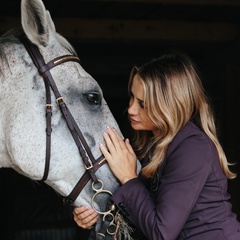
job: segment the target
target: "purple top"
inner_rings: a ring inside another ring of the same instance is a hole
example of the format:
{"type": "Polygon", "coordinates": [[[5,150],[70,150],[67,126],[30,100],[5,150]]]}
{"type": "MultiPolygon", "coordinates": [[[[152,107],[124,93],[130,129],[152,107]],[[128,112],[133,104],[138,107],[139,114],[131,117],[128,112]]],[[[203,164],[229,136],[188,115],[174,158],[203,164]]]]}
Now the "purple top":
{"type": "Polygon", "coordinates": [[[152,240],[181,240],[185,239],[196,240],[240,240],[240,223],[236,220],[236,216],[231,210],[230,196],[227,192],[228,185],[227,180],[220,166],[218,155],[215,146],[205,133],[190,121],[174,138],[169,147],[165,160],[152,180],[148,180],[140,176],[127,182],[113,195],[112,199],[116,204],[124,215],[138,228],[143,232],[147,239],[152,240]]]}

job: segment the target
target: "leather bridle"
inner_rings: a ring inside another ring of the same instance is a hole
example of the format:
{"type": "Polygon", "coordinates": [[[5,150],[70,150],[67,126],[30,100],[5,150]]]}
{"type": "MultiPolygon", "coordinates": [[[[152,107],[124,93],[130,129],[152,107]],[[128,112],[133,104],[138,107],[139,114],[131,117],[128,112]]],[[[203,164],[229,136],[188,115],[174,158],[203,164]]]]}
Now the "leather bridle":
{"type": "Polygon", "coordinates": [[[113,195],[110,191],[104,189],[103,182],[96,177],[95,173],[106,161],[102,154],[97,160],[94,157],[82,133],[74,119],[58,89],[52,76],[49,70],[67,61],[73,61],[80,64],[80,60],[77,56],[71,55],[64,55],[56,58],[47,63],[46,64],[37,46],[30,42],[25,35],[19,38],[22,43],[25,47],[37,69],[44,81],[46,92],[46,157],[44,171],[41,181],[45,181],[48,176],[50,163],[51,141],[51,134],[52,130],[51,127],[52,113],[51,92],[51,88],[55,96],[56,101],[60,109],[79,151],[81,157],[84,163],[86,170],[68,196],[62,196],[64,204],[73,204],[76,199],[90,179],[92,182],[92,188],[95,193],[92,197],[91,202],[91,206],[95,211],[103,216],[103,224],[101,228],[97,233],[96,240],[100,240],[105,239],[106,233],[110,235],[114,235],[117,228],[115,221],[115,217],[118,213],[114,204],[109,204],[108,209],[104,212],[97,210],[94,206],[95,198],[100,194],[106,194],[113,195]]]}
{"type": "Polygon", "coordinates": [[[67,197],[63,197],[63,202],[67,204],[72,204],[76,199],[84,187],[91,178],[94,183],[100,182],[99,181],[94,173],[106,162],[103,156],[95,160],[95,159],[81,131],[75,121],[64,100],[59,91],[51,74],[49,70],[53,68],[58,65],[68,61],[72,61],[76,62],[80,64],[80,60],[77,56],[71,55],[64,55],[56,58],[47,63],[46,64],[37,46],[33,44],[23,35],[20,39],[21,43],[22,42],[34,63],[37,68],[39,73],[43,78],[45,86],[46,92],[46,156],[45,167],[43,176],[41,180],[44,181],[47,179],[49,171],[50,162],[51,140],[51,131],[52,133],[51,125],[52,111],[51,94],[50,89],[52,89],[60,109],[65,119],[69,129],[76,144],[78,148],[80,154],[85,165],[86,170],[79,180],[76,185],[71,192],[67,197]]]}

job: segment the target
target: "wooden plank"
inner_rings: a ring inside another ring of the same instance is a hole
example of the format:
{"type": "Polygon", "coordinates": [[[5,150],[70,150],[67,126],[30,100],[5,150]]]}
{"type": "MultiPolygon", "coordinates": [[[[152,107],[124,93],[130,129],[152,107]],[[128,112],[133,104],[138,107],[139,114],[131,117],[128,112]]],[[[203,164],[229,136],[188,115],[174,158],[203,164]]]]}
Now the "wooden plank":
{"type": "MultiPolygon", "coordinates": [[[[68,38],[79,40],[89,39],[114,40],[126,40],[147,41],[145,40],[158,41],[160,40],[165,41],[199,41],[197,42],[205,41],[232,41],[238,36],[239,30],[239,25],[232,23],[210,22],[194,22],[174,21],[154,20],[144,21],[124,20],[94,19],[62,18],[55,18],[54,21],[58,32],[68,38]]],[[[0,30],[1,34],[12,27],[16,26],[20,26],[20,22],[19,18],[1,19],[0,30]]]]}
{"type": "MultiPolygon", "coordinates": [[[[225,81],[226,91],[226,102],[227,108],[225,109],[226,113],[226,136],[225,134],[227,149],[230,150],[230,160],[232,163],[237,161],[236,160],[240,157],[237,156],[239,155],[237,149],[239,148],[240,144],[239,133],[240,135],[240,128],[238,127],[237,127],[236,115],[239,115],[239,111],[240,95],[239,96],[240,88],[240,64],[228,64],[226,67],[226,77],[225,81]],[[235,122],[236,124],[232,124],[235,122]]],[[[238,168],[240,172],[240,167],[238,164],[238,168]]]]}
{"type": "MultiPolygon", "coordinates": [[[[103,0],[99,1],[78,1],[74,0],[66,1],[62,1],[44,0],[46,8],[48,9],[53,17],[68,17],[85,19],[116,19],[147,20],[160,19],[192,21],[236,22],[240,23],[240,0],[239,5],[209,4],[210,5],[192,4],[196,1],[191,1],[190,4],[183,4],[180,0],[176,4],[165,2],[167,3],[133,1],[112,1],[104,2],[103,0]]],[[[20,16],[20,7],[19,3],[13,4],[12,1],[4,1],[0,9],[0,18],[13,16],[18,17],[20,16]]]]}
{"type": "MultiPolygon", "coordinates": [[[[95,2],[118,2],[143,3],[151,3],[168,4],[183,5],[187,4],[192,5],[218,5],[216,6],[223,5],[234,5],[238,6],[240,5],[240,1],[238,0],[97,0],[93,1],[90,1],[94,3],[95,2]]],[[[86,1],[86,2],[90,0],[82,0],[82,2],[86,1]]]]}
{"type": "Polygon", "coordinates": [[[239,115],[239,110],[240,94],[239,96],[240,88],[240,64],[238,59],[238,63],[234,64],[226,64],[226,76],[225,80],[226,92],[225,99],[226,103],[225,116],[226,128],[224,137],[225,143],[225,148],[228,159],[231,163],[236,163],[232,168],[239,176],[233,181],[232,179],[229,183],[229,190],[232,195],[231,201],[233,205],[233,211],[239,214],[240,212],[240,207],[239,203],[240,197],[240,193],[239,189],[240,183],[240,177],[239,179],[240,171],[239,151],[240,141],[239,137],[240,131],[239,124],[237,118],[235,117],[239,115]]]}

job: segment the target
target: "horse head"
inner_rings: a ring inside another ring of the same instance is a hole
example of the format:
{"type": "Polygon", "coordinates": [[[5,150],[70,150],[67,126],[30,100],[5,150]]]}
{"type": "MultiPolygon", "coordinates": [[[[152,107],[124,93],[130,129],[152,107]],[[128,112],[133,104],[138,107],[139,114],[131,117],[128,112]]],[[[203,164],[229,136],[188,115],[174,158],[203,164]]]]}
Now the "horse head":
{"type": "MultiPolygon", "coordinates": [[[[21,17],[22,27],[21,31],[12,30],[3,35],[0,40],[0,60],[2,66],[0,72],[1,83],[0,98],[1,111],[0,124],[0,167],[12,168],[21,174],[35,180],[41,180],[46,169],[46,107],[46,89],[43,77],[34,63],[20,38],[25,38],[38,50],[46,64],[63,56],[73,56],[76,61],[68,60],[49,68],[45,72],[52,76],[61,95],[61,104],[64,101],[76,124],[79,128],[92,156],[97,160],[102,156],[98,144],[103,142],[102,134],[109,125],[120,131],[118,125],[105,102],[101,88],[91,75],[86,72],[80,65],[76,52],[66,39],[56,32],[54,24],[49,13],[45,8],[41,0],[21,0],[21,17]]],[[[83,175],[88,171],[79,151],[79,147],[74,140],[68,124],[59,108],[59,101],[54,94],[53,89],[50,88],[51,104],[51,147],[49,166],[45,182],[61,195],[65,197],[69,195],[83,175]]],[[[83,205],[93,207],[100,212],[105,211],[112,193],[119,187],[119,183],[110,170],[107,164],[102,164],[104,160],[101,160],[101,167],[97,168],[93,173],[96,185],[92,186],[92,181],[88,181],[73,200],[72,204],[76,206],[83,205]],[[101,195],[99,188],[103,190],[101,195]]],[[[82,146],[80,150],[87,153],[86,147],[82,146]]],[[[95,229],[101,228],[99,222],[95,229]]]]}

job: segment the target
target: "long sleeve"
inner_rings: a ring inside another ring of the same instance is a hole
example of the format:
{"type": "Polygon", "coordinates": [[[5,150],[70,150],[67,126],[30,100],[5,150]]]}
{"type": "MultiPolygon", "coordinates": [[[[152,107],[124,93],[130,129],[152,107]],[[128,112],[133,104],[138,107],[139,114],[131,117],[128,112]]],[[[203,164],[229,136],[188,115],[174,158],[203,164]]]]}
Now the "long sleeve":
{"type": "Polygon", "coordinates": [[[173,141],[170,146],[165,160],[166,162],[161,174],[159,181],[159,186],[154,197],[139,178],[133,179],[129,181],[125,184],[114,194],[112,198],[119,208],[128,218],[133,224],[140,228],[147,238],[153,240],[174,240],[178,237],[189,218],[211,171],[213,162],[213,158],[216,158],[216,149],[204,133],[198,131],[195,135],[187,128],[178,134],[173,141]]]}

